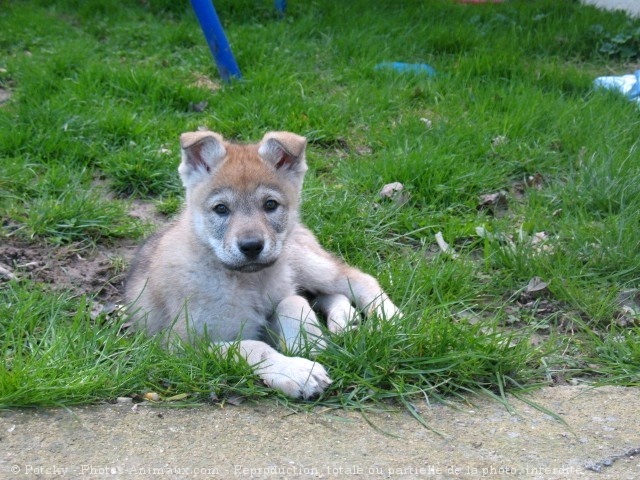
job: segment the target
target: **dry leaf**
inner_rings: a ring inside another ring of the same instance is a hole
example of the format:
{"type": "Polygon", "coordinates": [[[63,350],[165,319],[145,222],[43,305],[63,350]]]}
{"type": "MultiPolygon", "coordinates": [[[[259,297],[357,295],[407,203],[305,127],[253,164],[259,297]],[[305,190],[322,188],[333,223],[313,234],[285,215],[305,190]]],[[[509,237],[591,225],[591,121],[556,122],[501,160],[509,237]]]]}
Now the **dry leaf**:
{"type": "Polygon", "coordinates": [[[383,198],[392,198],[404,189],[404,185],[399,182],[393,182],[383,186],[378,195],[383,198]]]}
{"type": "Polygon", "coordinates": [[[547,289],[548,283],[544,282],[540,277],[532,277],[529,282],[525,288],[524,292],[531,295],[540,293],[547,289]]]}
{"type": "Polygon", "coordinates": [[[497,205],[498,203],[506,201],[505,196],[503,192],[497,192],[495,193],[480,195],[480,199],[481,201],[480,206],[491,205],[497,205]]]}
{"type": "Polygon", "coordinates": [[[185,393],[180,393],[182,394],[177,394],[167,398],[165,400],[169,402],[174,401],[179,401],[184,399],[188,397],[189,394],[185,393]]]}
{"type": "Polygon", "coordinates": [[[199,113],[204,111],[208,106],[208,101],[205,100],[197,103],[194,103],[190,102],[189,105],[189,110],[194,112],[198,112],[199,113]]]}
{"type": "Polygon", "coordinates": [[[228,403],[232,405],[237,406],[241,405],[246,399],[245,397],[240,395],[234,394],[235,395],[231,395],[226,399],[226,403],[228,403]]]}
{"type": "Polygon", "coordinates": [[[382,198],[387,198],[393,200],[396,204],[401,205],[405,204],[409,198],[409,194],[405,192],[403,194],[404,185],[399,182],[395,182],[384,185],[378,195],[382,198]]]}
{"type": "Polygon", "coordinates": [[[625,290],[620,292],[617,297],[617,302],[619,306],[619,310],[617,314],[616,323],[622,327],[628,327],[640,323],[640,290],[625,290]]]}
{"type": "Polygon", "coordinates": [[[451,246],[445,241],[443,237],[442,232],[436,232],[435,237],[436,241],[442,252],[450,255],[453,259],[457,259],[459,256],[451,246]]]}
{"type": "Polygon", "coordinates": [[[504,214],[507,210],[507,206],[508,204],[507,200],[506,193],[502,191],[492,193],[480,195],[480,202],[477,207],[480,210],[487,210],[491,212],[497,216],[504,214]]]}
{"type": "Polygon", "coordinates": [[[6,278],[10,280],[14,280],[17,279],[16,275],[9,268],[4,266],[0,264],[0,277],[2,277],[6,278]]]}
{"type": "Polygon", "coordinates": [[[540,173],[535,173],[534,175],[530,175],[526,178],[525,183],[526,186],[530,188],[534,188],[538,190],[542,189],[544,178],[540,173]]]}

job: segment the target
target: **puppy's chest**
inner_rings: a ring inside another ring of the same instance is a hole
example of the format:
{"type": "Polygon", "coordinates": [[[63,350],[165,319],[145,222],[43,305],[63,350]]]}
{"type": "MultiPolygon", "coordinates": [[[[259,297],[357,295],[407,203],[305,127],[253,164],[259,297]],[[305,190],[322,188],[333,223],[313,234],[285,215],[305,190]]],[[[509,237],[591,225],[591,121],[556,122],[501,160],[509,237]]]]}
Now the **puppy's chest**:
{"type": "Polygon", "coordinates": [[[215,270],[205,272],[201,271],[196,272],[191,282],[197,292],[194,296],[198,298],[199,310],[216,317],[223,317],[228,320],[233,319],[240,321],[250,321],[262,323],[270,317],[282,299],[295,293],[295,286],[289,268],[277,268],[273,267],[264,271],[253,273],[240,273],[215,270]]]}

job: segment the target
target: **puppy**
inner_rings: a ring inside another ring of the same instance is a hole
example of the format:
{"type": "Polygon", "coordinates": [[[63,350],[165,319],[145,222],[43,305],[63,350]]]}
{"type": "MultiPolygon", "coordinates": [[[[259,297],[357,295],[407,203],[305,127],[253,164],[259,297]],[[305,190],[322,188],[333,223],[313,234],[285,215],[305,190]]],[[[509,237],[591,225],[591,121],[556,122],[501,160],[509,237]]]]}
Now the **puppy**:
{"type": "Polygon", "coordinates": [[[127,299],[133,307],[134,328],[145,329],[150,335],[168,329],[187,341],[193,335],[206,335],[226,352],[232,344],[267,385],[291,397],[309,399],[321,394],[331,381],[324,367],[309,359],[283,354],[299,352],[310,346],[316,349],[323,347],[322,333],[317,317],[303,292],[316,299],[315,307],[325,315],[329,331],[339,332],[353,320],[356,310],[388,319],[398,314],[398,310],[373,277],[347,265],[324,250],[299,218],[300,193],[307,166],[305,159],[306,138],[287,132],[269,132],[256,144],[241,145],[227,142],[219,134],[208,131],[187,132],[181,136],[182,160],[178,170],[186,192],[186,202],[183,211],[173,223],[144,243],[132,263],[127,283],[127,299]]]}

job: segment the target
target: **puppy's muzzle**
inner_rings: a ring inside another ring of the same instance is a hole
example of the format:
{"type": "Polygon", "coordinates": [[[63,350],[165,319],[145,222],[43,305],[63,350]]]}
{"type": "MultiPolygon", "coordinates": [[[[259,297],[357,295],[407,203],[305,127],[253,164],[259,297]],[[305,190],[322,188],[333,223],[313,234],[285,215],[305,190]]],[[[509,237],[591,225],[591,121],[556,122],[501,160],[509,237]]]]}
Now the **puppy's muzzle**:
{"type": "Polygon", "coordinates": [[[255,237],[250,237],[237,241],[238,248],[243,255],[249,260],[253,260],[257,259],[262,252],[265,246],[264,242],[261,238],[255,237]]]}

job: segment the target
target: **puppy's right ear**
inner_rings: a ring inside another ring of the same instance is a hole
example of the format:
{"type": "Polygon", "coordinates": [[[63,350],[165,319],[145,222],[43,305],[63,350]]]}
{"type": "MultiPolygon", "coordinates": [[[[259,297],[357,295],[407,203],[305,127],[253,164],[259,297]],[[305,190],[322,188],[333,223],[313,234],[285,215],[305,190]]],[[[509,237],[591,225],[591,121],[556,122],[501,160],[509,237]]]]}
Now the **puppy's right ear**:
{"type": "Polygon", "coordinates": [[[182,160],[178,170],[184,186],[189,189],[213,173],[217,168],[226,155],[226,150],[223,143],[223,137],[215,132],[207,131],[197,131],[195,132],[188,132],[181,135],[180,140],[182,156],[182,160]]]}

